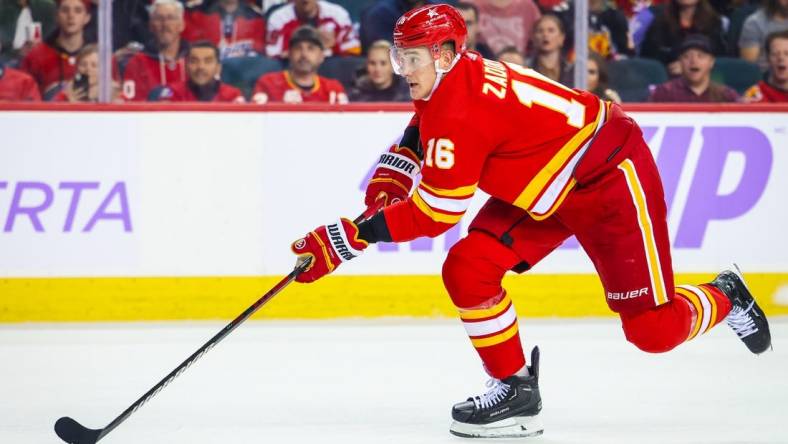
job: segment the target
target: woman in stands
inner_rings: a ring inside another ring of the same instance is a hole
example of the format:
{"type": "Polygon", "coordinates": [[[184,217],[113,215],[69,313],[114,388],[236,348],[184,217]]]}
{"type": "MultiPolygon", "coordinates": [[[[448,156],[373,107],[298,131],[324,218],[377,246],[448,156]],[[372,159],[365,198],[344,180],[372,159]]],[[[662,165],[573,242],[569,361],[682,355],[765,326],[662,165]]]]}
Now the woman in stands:
{"type": "Polygon", "coordinates": [[[694,34],[703,34],[711,40],[713,56],[724,56],[728,54],[727,44],[725,39],[722,19],[710,4],[708,0],[669,0],[663,7],[662,13],[658,13],[648,30],[641,48],[641,56],[658,60],[666,65],[668,71],[671,76],[677,76],[681,74],[681,66],[678,62],[678,48],[686,36],[694,34]]]}
{"type": "Polygon", "coordinates": [[[587,90],[593,93],[602,99],[611,101],[619,104],[622,102],[619,94],[608,86],[609,79],[608,74],[607,64],[603,57],[596,52],[590,51],[587,67],[587,90]]]}
{"type": "Polygon", "coordinates": [[[391,44],[383,39],[373,43],[369,48],[365,68],[365,73],[356,80],[355,84],[349,91],[349,100],[361,102],[407,102],[411,100],[408,85],[402,76],[395,76],[389,55],[391,44]]]}
{"type": "Polygon", "coordinates": [[[545,14],[534,24],[533,38],[534,56],[528,60],[528,65],[536,71],[555,81],[571,87],[573,86],[574,68],[572,64],[568,62],[563,52],[563,48],[566,37],[563,22],[554,14],[545,14]]]}

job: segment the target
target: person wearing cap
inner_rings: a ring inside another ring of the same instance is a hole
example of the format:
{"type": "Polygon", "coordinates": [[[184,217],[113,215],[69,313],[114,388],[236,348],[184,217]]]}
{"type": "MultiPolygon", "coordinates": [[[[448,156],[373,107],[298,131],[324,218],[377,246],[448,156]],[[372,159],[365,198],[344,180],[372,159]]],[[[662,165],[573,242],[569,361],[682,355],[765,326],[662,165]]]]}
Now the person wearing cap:
{"type": "Polygon", "coordinates": [[[286,58],[289,53],[289,44],[292,35],[299,27],[307,25],[312,26],[317,29],[321,40],[325,56],[336,56],[359,55],[361,51],[359,40],[347,10],[340,5],[322,0],[296,0],[274,11],[267,20],[266,55],[270,57],[286,58]]]}
{"type": "Polygon", "coordinates": [[[655,102],[698,102],[702,103],[721,102],[733,102],[738,101],[739,97],[736,91],[724,85],[711,81],[711,74],[715,61],[710,41],[705,35],[695,34],[687,37],[680,46],[678,62],[681,66],[681,76],[657,86],[650,96],[648,101],[655,102]]]}
{"type": "Polygon", "coordinates": [[[334,104],[343,104],[349,102],[343,86],[339,81],[319,76],[317,72],[324,59],[324,46],[319,32],[311,26],[302,26],[293,33],[288,43],[288,52],[289,66],[286,70],[265,74],[257,80],[253,93],[252,99],[255,103],[262,104],[270,102],[298,103],[309,102],[320,102],[334,104]]]}
{"type": "Polygon", "coordinates": [[[53,96],[65,83],[73,78],[76,72],[76,57],[78,53],[88,42],[84,34],[84,30],[91,18],[88,7],[88,2],[83,0],[61,0],[57,2],[56,17],[57,29],[51,35],[32,47],[30,51],[21,61],[20,68],[30,74],[36,81],[43,96],[53,96]]]}

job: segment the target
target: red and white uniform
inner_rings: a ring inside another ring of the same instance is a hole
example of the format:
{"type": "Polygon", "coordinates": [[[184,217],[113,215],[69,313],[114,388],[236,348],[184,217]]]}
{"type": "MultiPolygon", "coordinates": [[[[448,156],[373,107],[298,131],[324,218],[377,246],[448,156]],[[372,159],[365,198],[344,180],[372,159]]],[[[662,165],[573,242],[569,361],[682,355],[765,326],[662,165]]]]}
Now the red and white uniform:
{"type": "Polygon", "coordinates": [[[238,88],[219,82],[217,91],[210,100],[200,100],[188,85],[188,82],[179,82],[172,85],[170,88],[172,95],[168,100],[175,102],[192,102],[207,101],[215,103],[246,103],[242,93],[238,88]]]}
{"type": "Polygon", "coordinates": [[[32,76],[22,71],[6,67],[0,64],[0,101],[41,101],[41,96],[38,87],[32,76]]]}
{"type": "Polygon", "coordinates": [[[308,91],[301,88],[292,80],[289,72],[285,70],[266,74],[260,77],[257,81],[253,92],[252,99],[255,103],[262,104],[270,102],[296,103],[313,102],[319,102],[333,104],[344,104],[349,102],[342,84],[336,80],[314,75],[314,86],[308,91]]]}
{"type": "Polygon", "coordinates": [[[647,352],[664,352],[710,329],[730,312],[730,302],[720,291],[709,285],[674,287],[663,190],[655,162],[638,126],[617,107],[587,92],[564,87],[527,68],[482,59],[477,53],[465,53],[442,79],[429,99],[414,102],[424,156],[421,182],[408,200],[385,208],[383,214],[392,241],[399,242],[442,233],[460,220],[470,204],[471,197],[478,188],[492,196],[470,225],[468,235],[452,247],[443,266],[443,280],[471,340],[491,376],[504,379],[525,365],[515,308],[500,283],[507,271],[525,272],[574,234],[597,268],[610,309],[620,314],[627,339],[647,352]]]}
{"type": "Polygon", "coordinates": [[[76,72],[76,52],[70,53],[56,45],[53,38],[33,46],[30,51],[22,60],[20,64],[20,69],[28,73],[36,80],[40,92],[44,95],[53,90],[59,87],[65,82],[72,79],[76,72]]]}
{"type": "Polygon", "coordinates": [[[216,2],[213,6],[188,11],[185,18],[185,29],[182,36],[186,41],[192,42],[200,40],[208,40],[219,48],[222,60],[228,58],[255,55],[263,55],[265,50],[265,22],[263,17],[246,4],[241,3],[237,12],[231,15],[224,14],[216,2]]]}
{"type": "Polygon", "coordinates": [[[354,28],[348,12],[342,7],[336,4],[321,0],[318,2],[319,12],[314,19],[307,21],[300,20],[296,15],[295,8],[292,4],[277,9],[268,19],[266,55],[270,57],[287,57],[290,36],[299,26],[310,25],[321,31],[332,33],[335,42],[334,46],[325,49],[325,56],[338,55],[359,55],[361,51],[360,41],[354,28]]]}
{"type": "Polygon", "coordinates": [[[765,81],[761,80],[755,85],[749,88],[744,94],[744,101],[751,103],[783,103],[788,102],[788,90],[781,90],[769,84],[765,81]]]}
{"type": "Polygon", "coordinates": [[[131,101],[148,101],[150,92],[158,87],[171,86],[176,83],[187,81],[187,76],[183,51],[175,61],[167,61],[156,52],[141,52],[134,55],[129,61],[124,72],[122,91],[124,98],[131,101]]]}

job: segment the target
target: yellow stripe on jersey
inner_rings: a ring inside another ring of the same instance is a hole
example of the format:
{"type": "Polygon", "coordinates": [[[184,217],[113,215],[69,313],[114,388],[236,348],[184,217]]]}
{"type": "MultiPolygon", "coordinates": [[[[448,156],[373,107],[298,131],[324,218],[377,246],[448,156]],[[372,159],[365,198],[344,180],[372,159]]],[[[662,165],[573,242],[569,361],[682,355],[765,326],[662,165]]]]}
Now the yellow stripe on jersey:
{"type": "Polygon", "coordinates": [[[444,189],[433,187],[428,185],[423,181],[418,185],[423,188],[427,191],[437,196],[446,197],[469,197],[474,194],[478,186],[478,183],[453,189],[444,189]]]}
{"type": "Polygon", "coordinates": [[[426,216],[435,221],[450,224],[454,224],[458,223],[464,214],[448,214],[437,211],[428,205],[421,197],[418,193],[414,193],[411,197],[413,202],[419,210],[421,210],[426,216]]]}
{"type": "Polygon", "coordinates": [[[538,221],[543,220],[551,216],[557,209],[565,199],[569,193],[574,187],[576,184],[576,180],[572,177],[559,196],[555,201],[548,211],[543,214],[537,214],[529,212],[530,215],[533,219],[538,221]]]}
{"type": "Polygon", "coordinates": [[[651,281],[651,285],[654,290],[655,303],[658,305],[668,302],[659,256],[645,195],[636,172],[634,165],[631,160],[627,159],[619,164],[618,168],[623,172],[637,212],[638,221],[643,241],[651,281]]]}
{"type": "Polygon", "coordinates": [[[473,320],[493,317],[498,315],[506,309],[511,302],[511,299],[507,292],[502,299],[492,307],[479,309],[468,309],[458,308],[461,320],[473,320]]]}
{"type": "MultiPolygon", "coordinates": [[[[540,193],[548,186],[550,181],[567,163],[570,159],[572,155],[578,151],[586,140],[592,135],[601,123],[600,120],[603,113],[603,109],[601,106],[594,121],[581,129],[565,144],[558,151],[542,170],[539,171],[514,201],[512,205],[528,210],[532,207],[540,193]]],[[[547,217],[551,213],[547,213],[541,216],[547,217]]],[[[565,196],[567,193],[560,193],[565,196]]]]}
{"type": "Polygon", "coordinates": [[[676,293],[683,297],[693,305],[696,314],[695,321],[691,329],[687,340],[693,339],[696,335],[700,333],[700,329],[704,314],[702,304],[697,295],[696,295],[691,291],[680,287],[676,287],[676,293]]]}
{"type": "Polygon", "coordinates": [[[518,332],[518,323],[516,320],[510,327],[500,333],[496,335],[484,338],[477,339],[471,338],[471,342],[475,348],[479,348],[493,346],[502,343],[516,335],[518,332]]]}

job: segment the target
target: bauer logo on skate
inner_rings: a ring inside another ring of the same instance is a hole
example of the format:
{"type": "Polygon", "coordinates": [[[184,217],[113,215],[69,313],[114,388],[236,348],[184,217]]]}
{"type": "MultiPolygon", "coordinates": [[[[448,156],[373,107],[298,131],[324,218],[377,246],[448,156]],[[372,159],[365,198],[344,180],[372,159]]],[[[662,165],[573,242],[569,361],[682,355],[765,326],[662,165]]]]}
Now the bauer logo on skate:
{"type": "Polygon", "coordinates": [[[132,232],[132,224],[126,183],[122,181],[111,184],[97,182],[61,182],[56,184],[34,181],[21,181],[14,183],[0,181],[0,198],[6,189],[11,198],[5,201],[11,204],[0,207],[1,215],[5,214],[3,232],[8,233],[32,229],[36,232],[91,232],[98,224],[107,225],[115,225],[116,229],[125,232],[132,232]],[[67,208],[62,218],[52,218],[53,211],[48,211],[55,206],[67,208]]]}

